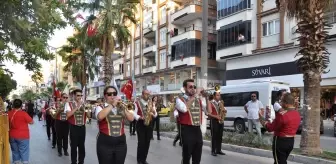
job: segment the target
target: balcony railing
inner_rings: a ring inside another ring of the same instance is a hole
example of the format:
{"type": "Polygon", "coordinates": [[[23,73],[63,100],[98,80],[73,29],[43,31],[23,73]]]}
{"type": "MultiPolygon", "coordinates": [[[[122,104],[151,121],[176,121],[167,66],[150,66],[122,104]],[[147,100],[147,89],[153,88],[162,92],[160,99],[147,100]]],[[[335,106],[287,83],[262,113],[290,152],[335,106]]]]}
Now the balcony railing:
{"type": "Polygon", "coordinates": [[[156,63],[150,63],[146,65],[143,65],[143,68],[147,68],[151,67],[156,66],[156,63]]]}
{"type": "MultiPolygon", "coordinates": [[[[186,7],[190,5],[197,5],[202,6],[202,2],[197,0],[188,0],[190,1],[186,0],[188,1],[184,1],[182,6],[178,8],[176,8],[170,13],[174,13],[180,10],[181,10],[186,7]]],[[[208,4],[209,9],[216,9],[216,6],[211,4],[208,4]]]]}
{"type": "MultiPolygon", "coordinates": [[[[171,37],[173,37],[184,34],[185,33],[191,31],[202,31],[202,27],[198,26],[197,26],[191,25],[193,26],[185,27],[184,30],[180,32],[181,31],[174,33],[174,31],[171,35],[171,37]]],[[[208,29],[208,33],[215,34],[217,34],[217,31],[214,29],[208,29]]]]}

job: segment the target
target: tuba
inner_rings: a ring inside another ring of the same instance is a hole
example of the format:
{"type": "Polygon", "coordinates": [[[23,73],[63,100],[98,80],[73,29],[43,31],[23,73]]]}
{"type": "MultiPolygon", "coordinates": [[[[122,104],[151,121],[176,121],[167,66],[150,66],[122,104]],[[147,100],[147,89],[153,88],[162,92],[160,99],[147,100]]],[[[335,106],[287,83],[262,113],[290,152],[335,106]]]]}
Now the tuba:
{"type": "Polygon", "coordinates": [[[149,100],[147,106],[147,110],[144,122],[144,125],[149,126],[151,121],[152,121],[152,115],[151,117],[150,112],[154,111],[153,110],[152,97],[149,97],[149,100]]]}

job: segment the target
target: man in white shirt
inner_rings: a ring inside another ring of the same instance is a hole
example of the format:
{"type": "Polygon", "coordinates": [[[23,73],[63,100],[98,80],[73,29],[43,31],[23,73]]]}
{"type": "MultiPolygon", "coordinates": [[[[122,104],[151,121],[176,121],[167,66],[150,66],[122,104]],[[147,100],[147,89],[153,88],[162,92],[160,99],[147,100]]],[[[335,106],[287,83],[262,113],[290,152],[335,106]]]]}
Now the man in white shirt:
{"type": "Polygon", "coordinates": [[[256,93],[252,93],[251,96],[251,100],[247,102],[245,106],[244,107],[247,114],[248,122],[248,132],[251,133],[253,129],[253,125],[254,125],[259,136],[260,138],[261,136],[261,127],[259,119],[259,111],[263,111],[264,109],[263,104],[257,99],[257,95],[256,93]]]}
{"type": "Polygon", "coordinates": [[[155,108],[153,108],[151,112],[148,112],[148,109],[147,109],[150,97],[150,92],[147,90],[143,90],[141,99],[135,101],[134,106],[134,119],[138,121],[137,122],[136,128],[138,140],[137,155],[137,160],[138,164],[147,164],[148,162],[146,161],[150,145],[150,141],[153,135],[153,128],[149,122],[149,125],[145,125],[145,117],[146,119],[147,115],[151,115],[154,119],[155,118],[157,117],[157,113],[155,108]]]}
{"type": "Polygon", "coordinates": [[[182,97],[176,99],[176,105],[175,107],[178,111],[179,121],[181,128],[181,137],[183,142],[182,145],[182,164],[190,164],[190,159],[192,156],[192,164],[200,164],[202,152],[203,140],[201,128],[202,120],[207,118],[202,118],[204,111],[206,114],[207,108],[206,106],[207,102],[202,101],[202,99],[196,97],[196,87],[193,79],[188,79],[183,82],[183,86],[185,93],[182,97]]]}

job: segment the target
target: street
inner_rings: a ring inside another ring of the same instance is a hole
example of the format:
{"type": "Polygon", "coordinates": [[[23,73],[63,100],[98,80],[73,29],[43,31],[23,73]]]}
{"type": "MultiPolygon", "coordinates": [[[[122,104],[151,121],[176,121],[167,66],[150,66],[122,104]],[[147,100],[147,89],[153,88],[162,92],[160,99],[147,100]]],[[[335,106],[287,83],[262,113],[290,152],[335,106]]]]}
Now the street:
{"type": "MultiPolygon", "coordinates": [[[[31,133],[30,150],[30,160],[31,164],[65,164],[70,163],[70,157],[57,157],[57,150],[51,148],[51,142],[47,140],[45,129],[43,122],[39,122],[35,120],[35,124],[30,126],[31,133]]],[[[150,163],[171,164],[176,164],[180,163],[181,159],[181,147],[172,147],[172,140],[164,138],[160,141],[155,140],[151,142],[151,143],[147,161],[150,163]]],[[[236,153],[232,152],[224,152],[228,155],[214,157],[210,155],[210,147],[203,147],[202,163],[221,164],[221,163],[232,164],[266,164],[273,163],[273,159],[253,156],[249,155],[236,153]]],[[[86,153],[85,164],[98,164],[96,153],[96,141],[97,129],[96,124],[94,121],[91,125],[87,125],[86,146],[86,153]]],[[[136,136],[129,136],[127,132],[127,137],[128,151],[125,164],[136,164],[136,156],[137,140],[136,136]]],[[[288,162],[291,164],[297,164],[292,162],[288,162]]]]}

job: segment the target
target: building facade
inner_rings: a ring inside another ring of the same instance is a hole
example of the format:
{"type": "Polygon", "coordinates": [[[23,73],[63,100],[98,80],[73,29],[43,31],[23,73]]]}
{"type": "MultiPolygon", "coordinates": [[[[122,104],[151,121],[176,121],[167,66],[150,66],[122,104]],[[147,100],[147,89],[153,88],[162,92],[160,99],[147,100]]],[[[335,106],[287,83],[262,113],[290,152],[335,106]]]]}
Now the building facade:
{"type": "MultiPolygon", "coordinates": [[[[290,84],[291,90],[294,94],[300,98],[302,103],[304,93],[303,86],[303,75],[297,69],[295,61],[299,58],[295,57],[298,50],[297,34],[295,34],[296,26],[296,21],[292,19],[288,19],[284,13],[278,11],[274,0],[266,0],[262,6],[260,0],[219,0],[217,6],[217,16],[218,14],[217,27],[218,34],[217,41],[217,60],[223,61],[226,65],[226,75],[225,77],[226,85],[234,85],[256,80],[280,80],[290,84]]],[[[334,54],[336,53],[335,43],[336,26],[335,28],[336,17],[336,13],[334,9],[330,9],[326,14],[328,22],[334,26],[329,31],[330,36],[327,47],[329,52],[331,53],[330,57],[329,72],[322,75],[322,79],[321,83],[322,87],[321,108],[330,108],[330,104],[334,103],[334,97],[326,96],[336,92],[336,71],[333,63],[336,63],[336,58],[334,54]]]]}

